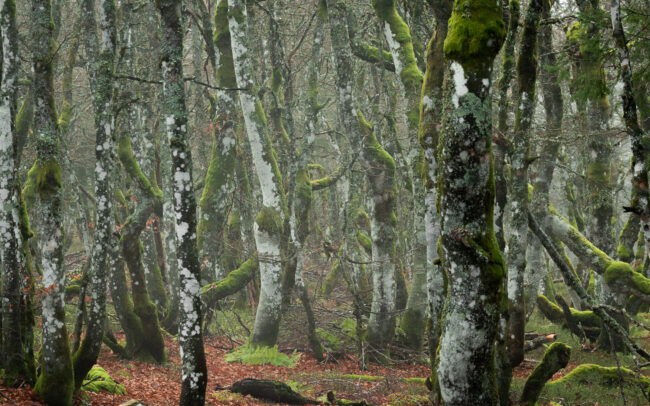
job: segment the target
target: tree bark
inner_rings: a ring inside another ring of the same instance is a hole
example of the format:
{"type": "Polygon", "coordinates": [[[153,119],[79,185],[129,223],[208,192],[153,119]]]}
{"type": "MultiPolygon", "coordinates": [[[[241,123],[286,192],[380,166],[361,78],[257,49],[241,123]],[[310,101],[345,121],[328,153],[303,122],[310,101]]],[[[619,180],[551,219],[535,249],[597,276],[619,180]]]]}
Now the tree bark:
{"type": "Polygon", "coordinates": [[[196,202],[194,198],[191,153],[187,137],[187,115],[183,75],[183,37],[182,0],[162,0],[156,3],[160,11],[162,27],[162,42],[161,46],[163,89],[163,108],[167,137],[171,150],[173,190],[174,194],[174,210],[176,222],[176,234],[178,246],[177,255],[179,274],[180,318],[179,335],[182,363],[182,384],[179,405],[199,405],[204,403],[207,381],[207,371],[201,327],[202,314],[200,292],[200,269],[198,260],[196,226],[196,202]]]}
{"type": "Polygon", "coordinates": [[[499,403],[495,376],[494,349],[503,291],[502,282],[505,275],[505,267],[495,235],[494,224],[494,180],[491,156],[490,75],[492,63],[502,44],[505,34],[500,8],[496,1],[457,0],[449,20],[449,31],[444,44],[444,55],[451,66],[447,76],[448,99],[440,142],[440,166],[445,169],[439,182],[439,206],[443,265],[448,275],[449,287],[439,353],[438,377],[442,399],[446,405],[461,405],[472,404],[495,405],[499,403]],[[472,26],[472,36],[467,35],[468,26],[472,26]]]}

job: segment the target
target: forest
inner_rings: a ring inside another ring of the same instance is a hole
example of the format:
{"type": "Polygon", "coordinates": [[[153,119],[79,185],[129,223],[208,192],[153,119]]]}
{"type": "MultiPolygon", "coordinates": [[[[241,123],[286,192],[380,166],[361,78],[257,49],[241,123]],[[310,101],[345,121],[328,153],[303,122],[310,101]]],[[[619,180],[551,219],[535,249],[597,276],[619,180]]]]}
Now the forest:
{"type": "Polygon", "coordinates": [[[650,0],[33,0],[0,0],[0,405],[307,405],[650,405],[650,0]]]}

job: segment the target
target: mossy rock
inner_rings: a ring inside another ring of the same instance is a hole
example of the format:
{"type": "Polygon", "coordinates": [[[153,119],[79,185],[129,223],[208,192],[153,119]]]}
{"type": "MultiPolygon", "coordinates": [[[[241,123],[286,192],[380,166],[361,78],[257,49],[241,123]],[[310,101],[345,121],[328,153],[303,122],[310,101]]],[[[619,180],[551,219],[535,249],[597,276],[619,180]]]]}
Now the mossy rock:
{"type": "Polygon", "coordinates": [[[88,373],[82,384],[82,389],[86,391],[97,392],[108,392],[113,394],[126,395],[126,391],[124,385],[116,383],[107,372],[101,366],[95,365],[88,373]]]}

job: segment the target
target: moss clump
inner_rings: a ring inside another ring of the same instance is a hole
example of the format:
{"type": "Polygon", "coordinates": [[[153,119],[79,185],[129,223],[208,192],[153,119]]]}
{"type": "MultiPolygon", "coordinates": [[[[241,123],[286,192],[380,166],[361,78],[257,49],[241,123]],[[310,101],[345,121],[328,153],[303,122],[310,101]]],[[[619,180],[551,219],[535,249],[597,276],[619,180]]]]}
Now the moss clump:
{"type": "Polygon", "coordinates": [[[283,222],[279,212],[274,208],[264,206],[260,211],[256,219],[259,230],[265,232],[270,235],[278,235],[282,234],[283,230],[283,222]]]}
{"type": "Polygon", "coordinates": [[[134,155],[130,137],[126,136],[122,136],[119,141],[118,146],[118,155],[119,159],[126,171],[133,180],[137,182],[141,190],[147,194],[149,198],[162,198],[162,191],[155,185],[153,185],[142,171],[134,155]]]}
{"type": "Polygon", "coordinates": [[[621,258],[621,261],[628,262],[632,260],[632,255],[628,248],[622,243],[617,246],[617,255],[620,260],[621,258]]]}
{"type": "Polygon", "coordinates": [[[227,277],[219,281],[208,284],[202,287],[201,292],[203,294],[209,294],[213,300],[219,300],[235,293],[245,287],[248,282],[252,280],[258,268],[258,263],[257,256],[254,255],[240,266],[238,269],[234,270],[227,275],[227,277]]]}
{"type": "Polygon", "coordinates": [[[505,25],[501,17],[502,11],[498,4],[495,0],[456,0],[449,22],[449,31],[445,40],[443,49],[445,56],[448,60],[458,61],[464,69],[472,71],[491,65],[493,58],[498,53],[505,36],[505,25]]]}
{"type": "Polygon", "coordinates": [[[264,346],[255,346],[248,344],[236,348],[233,352],[226,355],[226,362],[238,362],[243,364],[256,365],[261,365],[270,364],[276,366],[292,368],[296,366],[301,356],[295,352],[290,356],[279,352],[277,346],[270,347],[264,346]]]}
{"type": "Polygon", "coordinates": [[[613,261],[607,268],[604,275],[604,279],[607,284],[614,287],[617,285],[622,285],[633,289],[644,294],[650,294],[650,280],[642,275],[642,274],[633,270],[630,265],[624,262],[613,261]]]}
{"type": "Polygon", "coordinates": [[[50,159],[45,162],[39,162],[35,175],[36,175],[36,189],[42,199],[57,192],[62,187],[61,174],[61,167],[55,159],[50,159]]]}
{"type": "MultiPolygon", "coordinates": [[[[593,364],[582,364],[563,377],[546,385],[549,387],[557,387],[562,388],[573,383],[589,385],[616,386],[620,384],[620,377],[618,367],[605,367],[593,364]]],[[[635,386],[639,384],[635,372],[625,368],[620,368],[620,372],[626,385],[635,386]]],[[[646,393],[650,390],[650,379],[642,375],[640,377],[640,383],[646,393]]]]}
{"type": "Polygon", "coordinates": [[[368,255],[372,255],[372,242],[371,238],[367,236],[367,235],[360,231],[357,231],[356,234],[357,241],[365,251],[368,255]]]}
{"type": "Polygon", "coordinates": [[[88,373],[82,384],[82,389],[86,391],[97,392],[105,391],[114,394],[123,395],[127,395],[124,385],[116,383],[107,372],[101,366],[94,366],[88,373]]]}
{"type": "MultiPolygon", "coordinates": [[[[544,295],[538,295],[537,304],[540,310],[549,321],[556,323],[566,325],[566,322],[564,314],[561,308],[556,304],[552,302],[544,295]]],[[[601,319],[591,311],[581,311],[571,308],[571,315],[575,322],[582,325],[584,327],[601,327],[601,319]]]]}

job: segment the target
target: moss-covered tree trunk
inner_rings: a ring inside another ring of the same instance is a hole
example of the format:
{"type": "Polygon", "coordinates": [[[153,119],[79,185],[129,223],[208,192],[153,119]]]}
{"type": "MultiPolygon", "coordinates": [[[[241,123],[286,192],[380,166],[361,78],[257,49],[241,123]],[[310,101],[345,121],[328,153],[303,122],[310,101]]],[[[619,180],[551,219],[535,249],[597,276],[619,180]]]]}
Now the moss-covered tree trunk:
{"type": "Polygon", "coordinates": [[[353,70],[349,36],[346,23],[347,13],[344,1],[327,0],[331,36],[336,72],[335,80],[338,96],[338,107],[340,119],[343,129],[352,147],[359,156],[361,165],[364,169],[369,181],[373,209],[371,215],[373,294],[370,317],[368,323],[368,343],[376,354],[383,354],[392,341],[395,327],[395,280],[394,276],[395,262],[395,226],[396,220],[394,211],[395,203],[395,164],[393,159],[378,142],[371,127],[355,104],[353,70]]]}
{"type": "Polygon", "coordinates": [[[620,69],[619,73],[624,85],[622,94],[623,110],[623,115],[626,131],[631,140],[633,177],[632,181],[633,189],[633,199],[631,203],[634,212],[630,215],[638,216],[639,220],[630,219],[621,233],[621,240],[617,251],[620,260],[629,262],[631,258],[631,248],[633,244],[629,244],[629,237],[625,241],[625,236],[633,234],[635,228],[635,223],[641,220],[646,249],[650,246],[650,225],[647,220],[650,212],[650,196],[647,189],[648,181],[648,173],[650,169],[650,139],[647,132],[643,131],[639,122],[632,75],[632,67],[630,63],[630,55],[625,33],[621,18],[620,1],[612,0],[610,10],[610,15],[614,40],[616,46],[620,69]]]}
{"type": "Polygon", "coordinates": [[[93,80],[90,81],[92,89],[94,108],[96,144],[95,153],[95,198],[97,203],[90,287],[92,291],[86,335],[74,356],[75,390],[79,389],[87,373],[97,361],[103,337],[105,322],[107,270],[115,259],[109,254],[111,245],[114,241],[111,235],[114,229],[113,210],[112,168],[115,164],[114,159],[114,126],[113,101],[114,88],[113,81],[116,35],[115,22],[115,3],[111,0],[102,0],[101,5],[101,47],[99,46],[94,19],[94,2],[85,1],[82,12],[89,27],[85,43],[88,56],[97,60],[89,60],[87,69],[93,80]]]}
{"type": "Polygon", "coordinates": [[[456,0],[449,22],[449,32],[444,43],[444,54],[451,67],[446,74],[449,92],[441,139],[439,198],[443,266],[448,274],[449,290],[445,311],[439,354],[438,377],[442,399],[446,405],[464,405],[471,404],[494,405],[499,404],[495,377],[494,348],[502,298],[502,282],[505,275],[505,269],[494,231],[494,182],[491,152],[490,76],[492,63],[502,44],[506,32],[497,1],[456,0]]]}
{"type": "Polygon", "coordinates": [[[42,356],[41,373],[34,388],[49,405],[72,405],[72,393],[74,388],[73,369],[65,321],[63,294],[66,281],[63,257],[63,239],[61,173],[60,158],[61,148],[54,99],[53,68],[54,47],[52,12],[50,0],[33,0],[31,14],[32,64],[33,68],[32,91],[35,109],[33,128],[37,152],[36,175],[36,191],[38,195],[42,221],[39,228],[39,246],[43,276],[44,295],[42,301],[42,356]]]}
{"type": "Polygon", "coordinates": [[[448,30],[448,21],[451,14],[453,2],[449,0],[438,0],[429,2],[434,12],[437,25],[433,35],[429,41],[426,52],[426,68],[421,95],[420,116],[420,124],[418,134],[419,142],[423,150],[426,166],[421,174],[425,189],[425,224],[426,240],[428,315],[430,322],[428,327],[429,349],[432,372],[431,377],[433,382],[437,381],[436,364],[436,358],[442,322],[442,313],[445,297],[445,288],[444,273],[441,267],[437,265],[439,255],[437,245],[440,234],[440,224],[437,211],[437,194],[436,183],[438,164],[437,150],[441,127],[440,122],[442,117],[443,103],[443,86],[445,67],[445,58],[443,50],[443,46],[448,30]]]}
{"type": "Polygon", "coordinates": [[[18,55],[18,35],[16,23],[15,2],[11,0],[0,3],[0,36],[3,40],[0,92],[0,215],[0,244],[1,260],[0,277],[1,303],[0,338],[0,363],[4,372],[5,383],[11,385],[18,382],[18,378],[34,380],[34,371],[29,367],[34,363],[28,350],[31,346],[30,337],[26,334],[25,317],[27,311],[25,294],[26,290],[24,279],[27,268],[27,259],[22,249],[23,239],[28,239],[28,235],[23,236],[23,221],[27,222],[26,214],[22,214],[20,182],[18,175],[19,161],[19,149],[15,122],[17,110],[16,101],[19,60],[18,55]]]}
{"type": "Polygon", "coordinates": [[[191,152],[187,137],[187,115],[183,75],[183,38],[184,28],[182,14],[182,0],[162,0],[157,3],[161,15],[162,35],[161,48],[163,83],[163,110],[165,117],[165,126],[172,157],[172,177],[174,188],[174,207],[178,248],[177,255],[179,274],[180,312],[179,335],[182,363],[182,384],[179,405],[199,405],[204,403],[207,380],[207,370],[203,342],[201,325],[200,268],[198,260],[196,226],[196,203],[193,189],[191,152]]]}
{"type": "MultiPolygon", "coordinates": [[[[224,252],[224,233],[229,209],[234,191],[234,173],[237,137],[235,131],[237,112],[235,100],[236,93],[223,90],[216,90],[216,127],[213,136],[213,143],[210,161],[203,191],[199,204],[201,213],[198,228],[198,245],[200,258],[204,266],[204,272],[203,279],[207,282],[222,279],[225,275],[222,260],[222,256],[224,252]]],[[[218,87],[225,88],[237,88],[236,83],[228,24],[228,7],[227,0],[222,0],[218,3],[215,15],[215,30],[214,41],[210,44],[214,48],[216,68],[216,82],[218,87]]]]}
{"type": "MultiPolygon", "coordinates": [[[[413,42],[411,38],[410,30],[399,14],[394,0],[374,0],[373,5],[376,13],[383,25],[384,34],[390,49],[395,68],[395,73],[399,76],[403,91],[403,96],[407,103],[407,123],[410,139],[415,140],[419,131],[421,94],[424,77],[419,70],[413,49],[413,42]]],[[[413,277],[406,307],[400,326],[405,334],[405,343],[410,349],[418,350],[421,346],[425,328],[426,294],[426,233],[423,218],[425,213],[424,194],[424,188],[422,183],[409,181],[406,186],[414,185],[406,191],[406,198],[413,201],[413,211],[407,214],[413,217],[412,224],[416,229],[412,237],[415,255],[421,256],[413,261],[413,277]]],[[[393,142],[398,143],[397,138],[393,142]]]]}
{"type": "Polygon", "coordinates": [[[498,96],[497,115],[496,138],[500,141],[494,144],[493,152],[495,172],[495,185],[496,189],[495,208],[495,230],[501,251],[505,248],[506,241],[503,223],[508,190],[505,169],[505,160],[508,149],[509,138],[508,115],[510,108],[510,98],[508,94],[515,71],[515,48],[520,17],[520,4],[518,0],[511,0],[508,5],[507,14],[508,29],[502,53],[502,71],[498,83],[498,96]]]}
{"type": "MultiPolygon", "coordinates": [[[[553,51],[552,30],[548,24],[539,26],[538,42],[541,67],[540,73],[543,80],[540,81],[546,122],[546,131],[537,164],[532,200],[530,211],[537,217],[544,217],[548,209],[551,185],[560,144],[559,139],[561,135],[563,114],[563,97],[557,69],[557,57],[553,51]]],[[[542,247],[537,238],[529,239],[529,255],[527,270],[524,276],[525,294],[529,304],[526,311],[529,316],[534,308],[533,298],[537,297],[537,293],[541,282],[546,276],[546,269],[542,247]]],[[[543,2],[542,18],[547,19],[551,16],[549,2],[543,2]]]]}
{"type": "Polygon", "coordinates": [[[283,224],[287,209],[282,179],[268,132],[266,118],[263,108],[254,91],[252,59],[248,50],[246,7],[242,0],[228,0],[229,8],[228,16],[237,86],[245,90],[240,91],[239,98],[245,121],[247,135],[252,152],[253,161],[262,192],[262,207],[255,221],[254,234],[257,247],[260,271],[261,290],[251,342],[255,346],[271,346],[276,345],[281,315],[282,288],[282,265],[281,252],[283,233],[283,224]]]}
{"type": "Polygon", "coordinates": [[[542,12],[542,0],[532,0],[529,5],[524,21],[517,64],[517,99],[511,163],[510,196],[511,205],[507,281],[506,285],[508,313],[505,341],[504,361],[500,373],[500,400],[502,405],[508,405],[508,395],[512,374],[512,369],[521,363],[524,358],[525,327],[526,317],[526,303],[524,293],[524,275],[526,267],[526,257],[528,242],[528,217],[529,205],[528,168],[530,160],[530,133],[537,96],[536,91],[537,67],[537,31],[542,12]]]}

